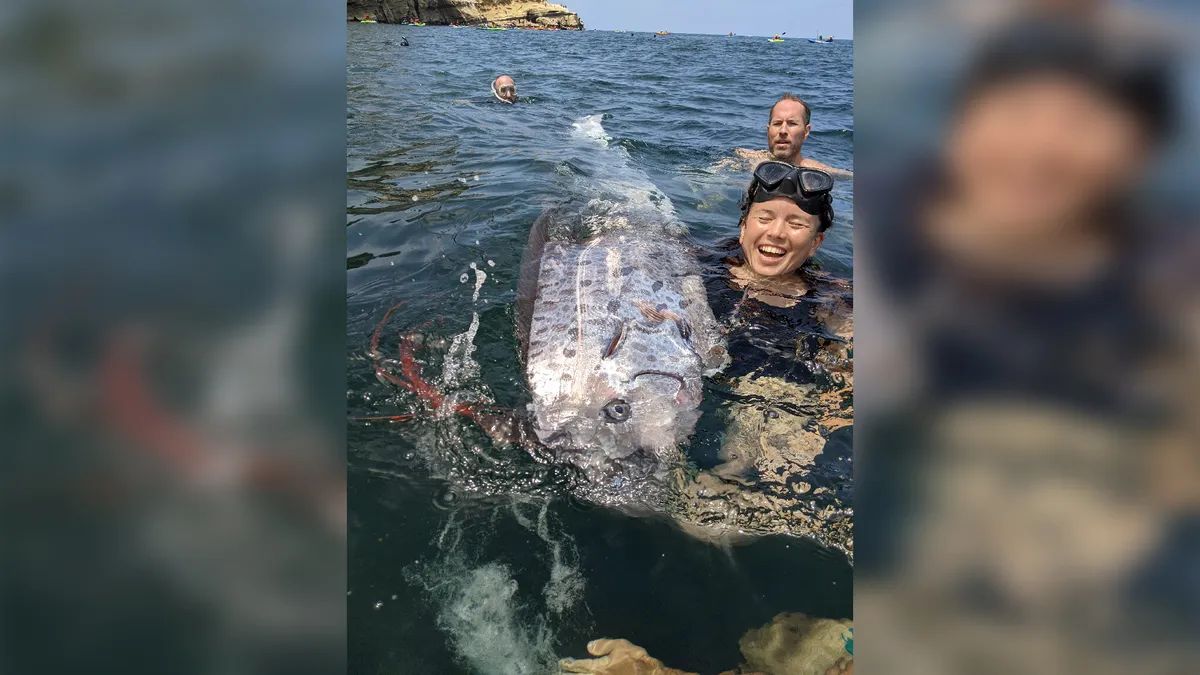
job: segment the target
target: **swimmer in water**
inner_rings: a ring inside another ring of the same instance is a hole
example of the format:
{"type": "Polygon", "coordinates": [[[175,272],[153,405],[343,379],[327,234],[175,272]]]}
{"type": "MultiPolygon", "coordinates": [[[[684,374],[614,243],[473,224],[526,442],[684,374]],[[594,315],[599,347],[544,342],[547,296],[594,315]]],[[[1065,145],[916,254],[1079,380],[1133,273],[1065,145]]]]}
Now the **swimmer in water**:
{"type": "MultiPolygon", "coordinates": [[[[850,554],[849,519],[834,518],[831,509],[805,514],[792,490],[825,450],[828,435],[852,423],[853,410],[844,403],[852,392],[849,349],[834,347],[811,357],[824,367],[826,384],[792,382],[775,375],[757,372],[732,378],[730,388],[754,404],[734,406],[728,412],[730,424],[720,454],[725,463],[682,483],[678,516],[685,530],[705,538],[722,525],[740,533],[744,527],[800,531],[850,554]],[[811,420],[774,410],[771,401],[808,401],[823,411],[811,420]],[[790,514],[790,520],[742,519],[737,512],[744,503],[747,513],[790,514]]],[[[738,238],[742,256],[732,269],[735,282],[787,287],[795,295],[803,295],[810,289],[798,273],[819,248],[834,219],[831,194],[834,179],[825,172],[770,160],[759,165],[742,204],[738,238]]],[[[807,675],[851,675],[853,671],[853,630],[851,621],[809,617],[796,613],[782,613],[766,626],[749,631],[738,643],[745,662],[737,669],[723,672],[800,673],[807,675]]],[[[667,665],[627,639],[602,639],[589,642],[586,648],[591,658],[561,660],[560,672],[602,675],[696,675],[667,665]]],[[[828,326],[848,343],[849,334],[828,326]]]]}
{"type": "MultiPolygon", "coordinates": [[[[742,202],[736,255],[723,261],[730,273],[727,283],[742,292],[729,313],[727,339],[732,362],[723,373],[722,386],[735,394],[734,401],[720,411],[726,422],[716,467],[677,476],[671,511],[680,528],[698,538],[721,543],[769,533],[783,533],[811,538],[823,546],[853,556],[852,513],[844,496],[850,488],[848,429],[853,423],[852,390],[852,298],[850,285],[806,264],[819,249],[834,220],[831,194],[833,179],[827,173],[768,161],[759,166],[742,202]]],[[[725,295],[721,290],[710,289],[710,294],[725,295]]]]}
{"type": "Polygon", "coordinates": [[[741,250],[741,258],[732,261],[731,275],[737,285],[747,289],[749,296],[768,304],[790,306],[809,290],[809,283],[797,272],[819,249],[834,219],[831,191],[833,184],[833,176],[821,170],[801,168],[779,161],[768,161],[759,165],[755,170],[750,187],[742,200],[738,242],[741,250]]]}
{"type": "Polygon", "coordinates": [[[501,75],[494,80],[491,86],[493,95],[499,100],[505,103],[512,104],[517,101],[517,92],[515,82],[511,76],[505,75],[501,75]]]}
{"type": "Polygon", "coordinates": [[[767,129],[768,150],[764,152],[743,148],[735,148],[735,155],[742,160],[749,160],[752,164],[772,160],[783,162],[799,167],[817,169],[837,178],[853,178],[853,172],[840,169],[803,155],[803,145],[811,132],[811,108],[802,98],[790,93],[785,93],[775,102],[770,111],[767,129]]]}
{"type": "Polygon", "coordinates": [[[741,206],[737,255],[728,260],[731,284],[745,293],[735,309],[727,337],[733,362],[725,372],[728,388],[756,404],[734,404],[726,407],[727,429],[720,453],[723,463],[682,485],[684,521],[706,523],[721,522],[734,531],[781,531],[807,535],[852,557],[851,518],[837,496],[848,476],[833,480],[826,498],[797,494],[793,483],[813,469],[820,455],[831,460],[842,454],[844,442],[830,436],[852,424],[852,297],[849,285],[807,265],[822,244],[834,220],[831,192],[834,178],[824,172],[772,161],[759,164],[741,206]],[[759,327],[756,342],[773,333],[771,354],[792,354],[792,358],[762,358],[754,344],[739,336],[738,327],[747,321],[759,327]],[[803,402],[813,414],[799,415],[772,402],[803,402]],[[753,514],[757,513],[788,513],[776,522],[753,514]],[[730,503],[756,505],[743,511],[727,508],[730,503]]]}

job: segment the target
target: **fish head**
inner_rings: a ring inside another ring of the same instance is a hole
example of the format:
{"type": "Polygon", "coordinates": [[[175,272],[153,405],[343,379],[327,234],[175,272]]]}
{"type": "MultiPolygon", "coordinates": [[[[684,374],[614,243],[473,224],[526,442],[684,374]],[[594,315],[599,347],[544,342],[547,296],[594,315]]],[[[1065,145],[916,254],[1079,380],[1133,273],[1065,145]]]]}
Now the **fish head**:
{"type": "Polygon", "coordinates": [[[700,416],[703,387],[703,364],[691,342],[690,328],[684,322],[656,316],[650,321],[617,321],[610,336],[599,330],[590,343],[577,350],[565,373],[543,373],[543,384],[554,385],[553,378],[560,378],[556,386],[534,387],[534,428],[542,444],[565,455],[573,463],[587,465],[623,458],[642,451],[652,455],[680,446],[691,435],[700,416]]]}

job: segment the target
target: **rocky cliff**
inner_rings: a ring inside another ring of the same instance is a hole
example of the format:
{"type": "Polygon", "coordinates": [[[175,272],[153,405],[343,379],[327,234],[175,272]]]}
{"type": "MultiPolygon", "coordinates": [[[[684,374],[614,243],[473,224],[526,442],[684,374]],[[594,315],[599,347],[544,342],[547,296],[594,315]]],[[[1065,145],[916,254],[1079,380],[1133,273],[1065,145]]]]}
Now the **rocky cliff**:
{"type": "Polygon", "coordinates": [[[509,27],[583,30],[583,24],[577,15],[564,6],[550,3],[544,0],[347,0],[347,20],[364,19],[374,19],[382,23],[397,23],[413,18],[431,25],[463,24],[468,25],[492,24],[509,27]]]}

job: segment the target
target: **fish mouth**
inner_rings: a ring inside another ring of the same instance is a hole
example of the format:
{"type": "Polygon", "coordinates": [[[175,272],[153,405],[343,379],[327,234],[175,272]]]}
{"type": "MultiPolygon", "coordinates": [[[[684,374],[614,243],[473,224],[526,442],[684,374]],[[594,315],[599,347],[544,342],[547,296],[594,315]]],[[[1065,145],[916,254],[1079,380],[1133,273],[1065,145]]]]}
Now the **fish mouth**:
{"type": "Polygon", "coordinates": [[[638,378],[644,376],[659,376],[673,379],[678,382],[680,388],[682,389],[686,387],[686,382],[684,377],[678,374],[655,370],[645,370],[634,374],[630,381],[634,381],[638,378]]]}

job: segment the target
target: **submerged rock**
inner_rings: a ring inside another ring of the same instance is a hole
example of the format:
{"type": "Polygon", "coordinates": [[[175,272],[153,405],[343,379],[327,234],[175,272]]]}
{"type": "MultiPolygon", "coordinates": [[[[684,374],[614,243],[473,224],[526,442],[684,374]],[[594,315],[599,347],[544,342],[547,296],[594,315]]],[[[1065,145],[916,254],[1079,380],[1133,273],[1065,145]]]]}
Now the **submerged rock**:
{"type": "Polygon", "coordinates": [[[583,30],[584,26],[578,15],[564,6],[541,0],[347,0],[347,19],[372,19],[384,23],[400,23],[413,18],[431,25],[492,25],[520,28],[583,30]]]}

